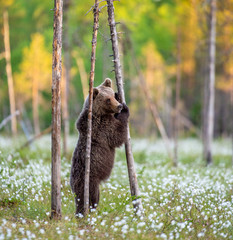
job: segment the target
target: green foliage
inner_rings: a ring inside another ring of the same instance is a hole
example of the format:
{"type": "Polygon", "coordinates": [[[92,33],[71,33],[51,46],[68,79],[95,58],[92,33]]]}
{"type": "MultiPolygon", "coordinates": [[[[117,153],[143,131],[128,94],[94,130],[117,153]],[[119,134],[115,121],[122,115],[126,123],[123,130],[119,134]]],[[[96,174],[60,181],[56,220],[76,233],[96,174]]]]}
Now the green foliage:
{"type": "MultiPolygon", "coordinates": [[[[151,81],[156,82],[160,81],[163,91],[155,85],[148,85],[151,95],[156,96],[153,100],[159,107],[163,122],[167,122],[171,117],[169,113],[162,114],[167,105],[174,106],[174,99],[175,87],[177,56],[177,46],[179,38],[181,48],[180,52],[181,60],[181,110],[200,130],[201,126],[202,96],[206,57],[206,46],[208,35],[208,25],[206,15],[209,11],[209,2],[184,0],[178,1],[168,0],[158,1],[146,0],[142,1],[137,0],[133,1],[114,1],[116,21],[123,23],[117,26],[123,50],[122,63],[124,70],[126,101],[131,106],[132,132],[136,135],[155,135],[156,130],[144,98],[138,79],[138,70],[133,61],[132,51],[134,51],[142,73],[146,77],[149,69],[146,59],[156,55],[158,58],[151,58],[151,81]],[[146,116],[143,124],[141,115],[146,116]],[[162,68],[157,66],[162,63],[162,68]]],[[[5,7],[9,13],[9,18],[11,53],[11,61],[16,91],[27,89],[23,94],[16,94],[16,101],[32,120],[32,109],[30,101],[31,89],[27,85],[27,74],[39,61],[43,70],[40,79],[46,83],[46,89],[41,89],[40,125],[44,128],[50,123],[49,108],[51,81],[51,67],[43,66],[47,59],[52,59],[53,19],[53,1],[0,0],[0,15],[5,7]],[[44,44],[36,43],[39,55],[33,59],[36,51],[32,49],[34,37],[39,35],[43,38],[44,44]],[[22,67],[28,61],[28,68],[22,67]],[[42,74],[49,74],[49,77],[42,74]]],[[[70,100],[69,104],[71,128],[74,132],[73,124],[82,108],[84,99],[79,69],[73,52],[78,52],[79,57],[83,60],[85,69],[88,76],[90,71],[90,60],[93,17],[92,10],[86,15],[95,1],[90,0],[85,1],[71,1],[68,10],[64,13],[69,24],[63,27],[69,39],[69,50],[71,61],[70,100]]],[[[217,80],[216,89],[225,93],[228,102],[225,112],[230,112],[230,94],[232,83],[230,76],[232,75],[232,58],[229,54],[232,48],[232,37],[233,33],[231,12],[232,8],[232,0],[225,0],[218,6],[217,15],[217,64],[216,68],[217,80]]],[[[95,85],[99,85],[105,77],[114,78],[112,58],[108,56],[112,54],[107,17],[107,9],[105,7],[101,9],[96,58],[95,85]]],[[[0,119],[4,119],[9,113],[8,87],[5,66],[5,59],[0,59],[0,119]]],[[[230,125],[224,116],[225,135],[229,132],[230,125]]],[[[222,106],[216,109],[217,115],[221,119],[222,106]]],[[[4,50],[4,43],[0,40],[0,55],[4,50]]],[[[3,27],[2,17],[0,17],[0,27],[3,27]]],[[[105,6],[105,1],[100,3],[101,7],[105,6]]],[[[217,101],[221,101],[217,94],[217,101]]],[[[2,33],[0,39],[4,39],[2,33]]]]}

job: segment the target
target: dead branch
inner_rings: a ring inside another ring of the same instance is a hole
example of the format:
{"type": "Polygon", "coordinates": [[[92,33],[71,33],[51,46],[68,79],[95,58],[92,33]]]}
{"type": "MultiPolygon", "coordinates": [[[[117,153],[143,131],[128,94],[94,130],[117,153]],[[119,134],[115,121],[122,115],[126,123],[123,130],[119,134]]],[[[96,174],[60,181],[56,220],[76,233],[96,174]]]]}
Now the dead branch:
{"type": "Polygon", "coordinates": [[[20,111],[18,110],[16,111],[12,114],[7,117],[3,120],[2,121],[0,124],[0,129],[4,127],[13,117],[20,115],[20,111]]]}
{"type": "MultiPolygon", "coordinates": [[[[97,3],[99,7],[99,4],[106,1],[107,0],[102,0],[100,1],[96,3],[94,4],[96,5],[91,6],[91,8],[86,12],[85,16],[90,12],[91,12],[93,8],[93,12],[97,3]]],[[[105,5],[99,8],[98,6],[98,11],[100,12],[103,8],[107,6],[108,5],[105,5]]]]}
{"type": "MultiPolygon", "coordinates": [[[[123,86],[123,82],[122,71],[120,61],[120,57],[118,43],[118,39],[117,35],[115,19],[114,12],[113,0],[107,0],[108,10],[108,20],[110,28],[110,34],[112,43],[112,47],[114,58],[114,66],[117,88],[118,92],[119,100],[121,103],[125,102],[125,98],[123,86]]],[[[138,213],[144,210],[143,209],[141,202],[140,195],[140,191],[138,186],[136,173],[134,164],[134,160],[131,147],[130,135],[129,126],[127,126],[127,140],[125,144],[125,148],[128,170],[129,178],[131,194],[134,200],[133,202],[134,208],[138,213]]]]}
{"type": "Polygon", "coordinates": [[[86,146],[85,165],[85,173],[84,194],[84,215],[85,217],[88,213],[89,209],[89,194],[90,164],[91,146],[92,126],[92,116],[93,96],[93,88],[94,82],[95,64],[96,55],[97,35],[98,31],[99,13],[98,2],[99,1],[95,0],[95,5],[93,10],[94,16],[93,32],[92,41],[91,65],[90,77],[89,80],[89,102],[88,115],[87,136],[86,146]]]}
{"type": "Polygon", "coordinates": [[[37,135],[36,135],[21,146],[19,149],[20,150],[29,146],[30,145],[36,140],[47,134],[51,132],[52,128],[52,126],[50,126],[44,130],[37,135]]]}

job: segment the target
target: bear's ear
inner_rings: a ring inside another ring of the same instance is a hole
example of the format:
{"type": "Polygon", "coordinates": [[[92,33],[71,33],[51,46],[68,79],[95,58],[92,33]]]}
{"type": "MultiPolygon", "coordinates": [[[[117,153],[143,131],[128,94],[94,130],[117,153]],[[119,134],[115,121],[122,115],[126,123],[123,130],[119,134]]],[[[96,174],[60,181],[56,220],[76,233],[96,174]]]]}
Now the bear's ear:
{"type": "Polygon", "coordinates": [[[96,88],[93,88],[93,101],[95,99],[99,92],[100,91],[96,88]]]}
{"type": "Polygon", "coordinates": [[[112,82],[110,78],[106,78],[102,85],[108,87],[112,87],[112,82]]]}

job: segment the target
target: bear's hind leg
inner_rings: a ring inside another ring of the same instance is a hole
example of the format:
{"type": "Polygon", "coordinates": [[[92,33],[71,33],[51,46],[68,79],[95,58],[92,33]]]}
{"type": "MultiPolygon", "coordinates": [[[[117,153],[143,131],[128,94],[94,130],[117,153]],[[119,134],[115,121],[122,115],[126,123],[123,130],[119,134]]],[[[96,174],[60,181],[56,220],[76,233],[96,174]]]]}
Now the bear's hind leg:
{"type": "Polygon", "coordinates": [[[100,197],[99,190],[99,183],[97,182],[90,182],[90,207],[92,207],[94,209],[96,208],[99,202],[99,195],[100,197]]]}
{"type": "Polygon", "coordinates": [[[80,196],[80,193],[79,195],[75,197],[76,211],[76,216],[78,217],[79,214],[82,214],[83,216],[84,210],[84,205],[83,196],[84,195],[80,196]]]}
{"type": "Polygon", "coordinates": [[[78,214],[82,214],[83,216],[84,210],[84,186],[83,184],[79,182],[80,183],[76,186],[75,191],[75,198],[76,212],[76,216],[78,216],[78,214]]]}

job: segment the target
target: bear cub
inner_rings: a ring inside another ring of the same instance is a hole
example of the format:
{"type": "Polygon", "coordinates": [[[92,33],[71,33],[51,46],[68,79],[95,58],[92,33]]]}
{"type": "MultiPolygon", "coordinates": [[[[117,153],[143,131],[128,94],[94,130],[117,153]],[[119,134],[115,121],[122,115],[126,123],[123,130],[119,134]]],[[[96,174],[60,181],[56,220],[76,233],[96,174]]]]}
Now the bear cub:
{"type": "MultiPolygon", "coordinates": [[[[118,102],[117,94],[113,92],[111,79],[106,78],[104,82],[99,86],[93,89],[93,100],[92,123],[92,130],[91,149],[90,164],[89,203],[92,208],[96,208],[99,201],[100,194],[99,191],[99,186],[101,182],[108,179],[111,173],[114,164],[115,148],[120,146],[127,141],[127,126],[129,114],[129,110],[126,104],[122,104],[118,102]]],[[[76,214],[83,214],[84,208],[84,188],[85,166],[85,157],[87,133],[88,109],[89,101],[87,96],[83,108],[77,121],[76,126],[79,132],[79,137],[78,142],[73,154],[72,161],[70,180],[71,189],[75,194],[76,214]]]]}

